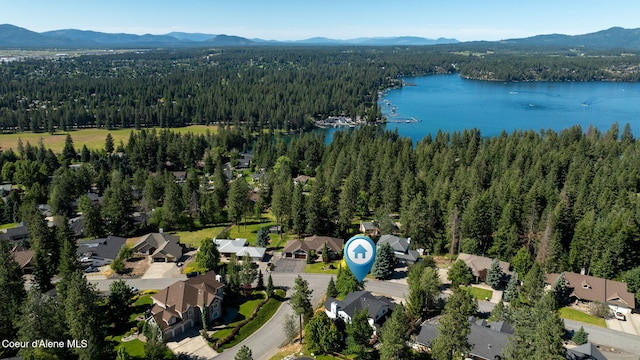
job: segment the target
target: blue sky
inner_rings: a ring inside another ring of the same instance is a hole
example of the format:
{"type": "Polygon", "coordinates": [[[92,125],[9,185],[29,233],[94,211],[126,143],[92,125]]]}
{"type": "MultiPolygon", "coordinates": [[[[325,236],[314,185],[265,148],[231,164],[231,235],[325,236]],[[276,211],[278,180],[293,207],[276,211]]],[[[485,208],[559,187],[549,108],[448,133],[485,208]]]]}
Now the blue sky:
{"type": "Polygon", "coordinates": [[[0,0],[0,24],[8,23],[39,32],[50,30],[73,28],[106,32],[121,32],[139,34],[162,34],[174,31],[237,35],[252,38],[284,40],[296,40],[319,36],[340,39],[361,37],[410,35],[430,38],[453,37],[463,41],[476,40],[495,40],[553,33],[580,34],[601,30],[615,26],[630,28],[640,28],[640,1],[634,0],[535,0],[459,0],[455,1],[409,0],[386,1],[372,0],[225,0],[152,0],[0,0]]]}

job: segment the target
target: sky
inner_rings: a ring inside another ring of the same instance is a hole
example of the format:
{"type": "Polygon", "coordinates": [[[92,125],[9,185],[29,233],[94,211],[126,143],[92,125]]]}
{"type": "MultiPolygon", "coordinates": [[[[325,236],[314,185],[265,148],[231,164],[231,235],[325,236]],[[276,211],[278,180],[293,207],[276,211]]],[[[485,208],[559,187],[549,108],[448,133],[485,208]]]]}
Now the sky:
{"type": "Polygon", "coordinates": [[[151,34],[165,34],[173,31],[231,35],[272,40],[299,40],[315,37],[324,37],[336,39],[351,39],[361,37],[418,36],[429,38],[455,38],[461,41],[506,39],[556,33],[572,35],[594,32],[616,26],[627,28],[640,28],[640,1],[634,0],[459,0],[455,1],[411,0],[224,0],[55,0],[0,0],[0,24],[11,24],[39,32],[69,28],[114,33],[151,34]]]}

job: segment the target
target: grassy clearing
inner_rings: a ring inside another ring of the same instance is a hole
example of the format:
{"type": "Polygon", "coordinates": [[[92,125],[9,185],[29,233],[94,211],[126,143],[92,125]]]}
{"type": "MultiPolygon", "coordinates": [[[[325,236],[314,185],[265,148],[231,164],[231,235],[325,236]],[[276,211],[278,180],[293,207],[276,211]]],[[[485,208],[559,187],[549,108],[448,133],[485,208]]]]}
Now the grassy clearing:
{"type": "Polygon", "coordinates": [[[4,224],[0,225],[0,229],[6,229],[15,227],[19,224],[17,223],[7,223],[9,224],[4,224]]]}
{"type": "Polygon", "coordinates": [[[559,310],[560,317],[567,319],[581,322],[601,327],[606,328],[606,323],[604,319],[592,316],[570,307],[564,307],[559,310]]]}
{"type": "Polygon", "coordinates": [[[193,231],[178,231],[173,234],[180,237],[180,243],[189,245],[194,248],[199,248],[201,240],[206,239],[212,239],[216,236],[221,233],[226,226],[217,226],[215,227],[210,227],[197,230],[193,231]]]}
{"type": "Polygon", "coordinates": [[[125,342],[121,342],[122,336],[117,336],[112,338],[112,341],[115,341],[119,343],[114,350],[118,352],[118,348],[121,347],[125,348],[129,355],[134,358],[139,359],[145,359],[145,350],[144,352],[145,343],[137,339],[131,341],[125,342]]]}
{"type": "Polygon", "coordinates": [[[466,291],[470,292],[473,297],[478,300],[482,300],[491,299],[492,295],[492,291],[491,290],[474,287],[468,286],[470,287],[460,287],[466,291]]]}
{"type": "Polygon", "coordinates": [[[311,264],[305,264],[305,273],[331,274],[337,275],[340,264],[339,262],[333,262],[329,264],[326,264],[322,262],[318,262],[311,264]],[[333,269],[329,268],[333,264],[333,269]]]}
{"type": "MultiPolygon", "coordinates": [[[[0,148],[5,149],[13,148],[16,151],[19,138],[26,145],[27,141],[33,145],[37,145],[41,139],[45,147],[50,149],[55,153],[61,152],[64,146],[66,135],[70,133],[75,147],[79,152],[84,144],[90,149],[100,149],[104,148],[106,135],[110,133],[114,140],[116,147],[121,141],[126,144],[131,132],[137,132],[132,128],[127,129],[108,130],[104,129],[83,129],[64,132],[57,132],[52,135],[48,133],[33,133],[29,132],[6,134],[0,134],[0,148]]],[[[171,128],[170,130],[177,133],[183,133],[206,134],[207,129],[212,133],[217,132],[217,127],[213,126],[199,125],[193,125],[188,127],[178,128],[171,128]]]]}

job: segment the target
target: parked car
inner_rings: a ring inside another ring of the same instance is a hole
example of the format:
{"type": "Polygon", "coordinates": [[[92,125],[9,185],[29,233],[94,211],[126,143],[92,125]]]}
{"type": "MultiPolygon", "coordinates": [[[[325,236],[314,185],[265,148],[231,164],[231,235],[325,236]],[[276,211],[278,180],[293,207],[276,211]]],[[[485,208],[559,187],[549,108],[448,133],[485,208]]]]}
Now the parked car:
{"type": "Polygon", "coordinates": [[[190,272],[186,274],[187,278],[190,278],[200,275],[200,272],[198,271],[192,271],[194,272],[190,272]]]}
{"type": "Polygon", "coordinates": [[[82,271],[85,273],[92,273],[100,271],[95,267],[91,266],[88,267],[82,271]]]}
{"type": "Polygon", "coordinates": [[[616,311],[614,313],[614,317],[619,320],[622,321],[626,321],[626,316],[622,312],[616,311]]]}
{"type": "Polygon", "coordinates": [[[130,288],[133,293],[137,293],[139,291],[137,287],[131,286],[130,288]]]}

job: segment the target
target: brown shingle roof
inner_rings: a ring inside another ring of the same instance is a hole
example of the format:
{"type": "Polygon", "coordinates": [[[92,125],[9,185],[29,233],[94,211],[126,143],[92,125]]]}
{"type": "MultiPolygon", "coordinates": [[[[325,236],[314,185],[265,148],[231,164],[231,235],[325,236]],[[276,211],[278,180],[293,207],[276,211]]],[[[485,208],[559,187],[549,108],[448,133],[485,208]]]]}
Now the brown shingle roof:
{"type": "MultiPolygon", "coordinates": [[[[633,293],[628,292],[627,288],[627,284],[621,282],[570,272],[564,272],[565,278],[567,283],[567,287],[572,290],[571,296],[574,296],[580,300],[593,301],[630,308],[635,308],[635,297],[633,293]]],[[[545,277],[545,284],[553,285],[559,276],[559,274],[547,274],[545,277]]]]}
{"type": "Polygon", "coordinates": [[[287,242],[282,252],[288,253],[288,252],[292,253],[301,250],[306,252],[312,249],[318,252],[321,251],[326,242],[328,248],[333,251],[339,253],[341,252],[344,245],[344,240],[342,239],[324,236],[320,236],[314,235],[315,236],[308,237],[303,240],[291,240],[287,242]]]}
{"type": "MultiPolygon", "coordinates": [[[[493,259],[486,257],[475,255],[461,253],[457,256],[459,260],[463,260],[471,269],[474,276],[479,277],[482,270],[486,270],[490,269],[493,259]]],[[[502,261],[499,261],[499,265],[503,273],[508,274],[512,273],[509,269],[510,263],[502,261]]]]}
{"type": "Polygon", "coordinates": [[[179,320],[183,318],[183,314],[191,307],[200,307],[204,306],[208,307],[213,303],[216,298],[221,299],[216,293],[225,285],[216,280],[216,272],[210,271],[208,272],[184,281],[177,282],[153,295],[152,298],[155,304],[152,309],[152,313],[157,323],[164,322],[165,327],[169,325],[169,320],[173,315],[179,320]]]}

